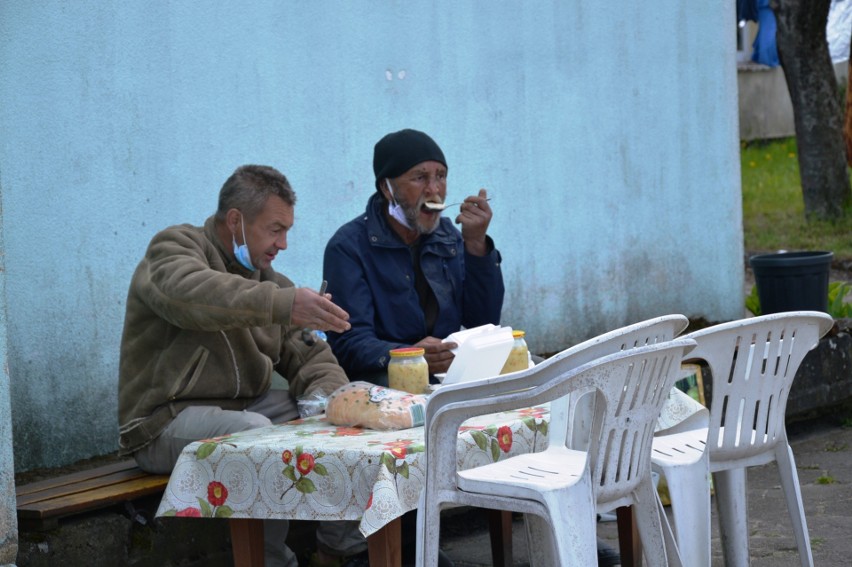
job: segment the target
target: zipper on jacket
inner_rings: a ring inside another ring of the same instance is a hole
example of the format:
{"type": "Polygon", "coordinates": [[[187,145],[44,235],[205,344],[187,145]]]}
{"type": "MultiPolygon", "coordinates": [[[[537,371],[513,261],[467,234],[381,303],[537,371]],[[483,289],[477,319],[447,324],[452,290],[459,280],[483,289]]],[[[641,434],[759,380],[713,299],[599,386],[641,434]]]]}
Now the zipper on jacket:
{"type": "Polygon", "coordinates": [[[241,386],[241,379],[239,369],[237,363],[235,354],[226,334],[225,331],[219,331],[222,335],[230,353],[234,371],[236,379],[236,390],[233,396],[233,400],[237,398],[239,394],[241,386]]]}

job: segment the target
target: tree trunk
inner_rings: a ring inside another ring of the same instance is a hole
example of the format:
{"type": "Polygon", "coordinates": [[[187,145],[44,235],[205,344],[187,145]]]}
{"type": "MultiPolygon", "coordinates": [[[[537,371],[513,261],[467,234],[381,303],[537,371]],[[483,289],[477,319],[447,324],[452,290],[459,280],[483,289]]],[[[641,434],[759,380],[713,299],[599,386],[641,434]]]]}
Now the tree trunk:
{"type": "Polygon", "coordinates": [[[836,81],[828,49],[826,34],[827,19],[831,0],[772,0],[771,5],[777,20],[777,43],[780,61],[785,74],[793,107],[798,150],[798,159],[806,216],[824,219],[840,217],[852,196],[846,166],[846,156],[843,135],[843,119],[836,81]]]}
{"type": "Polygon", "coordinates": [[[847,72],[847,85],[845,97],[845,118],[843,131],[846,149],[846,158],[848,166],[852,166],[852,57],[848,59],[847,72]]]}

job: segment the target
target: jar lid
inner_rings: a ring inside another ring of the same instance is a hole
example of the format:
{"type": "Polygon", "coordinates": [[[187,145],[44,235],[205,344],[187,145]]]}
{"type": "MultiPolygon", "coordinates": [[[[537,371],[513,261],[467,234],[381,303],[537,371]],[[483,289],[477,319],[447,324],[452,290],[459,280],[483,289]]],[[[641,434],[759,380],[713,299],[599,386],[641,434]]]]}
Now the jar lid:
{"type": "Polygon", "coordinates": [[[425,352],[424,348],[418,347],[404,347],[390,350],[391,357],[410,357],[423,356],[425,352]]]}
{"type": "Polygon", "coordinates": [[[522,330],[513,330],[511,335],[515,338],[521,338],[525,336],[525,332],[522,330]]]}

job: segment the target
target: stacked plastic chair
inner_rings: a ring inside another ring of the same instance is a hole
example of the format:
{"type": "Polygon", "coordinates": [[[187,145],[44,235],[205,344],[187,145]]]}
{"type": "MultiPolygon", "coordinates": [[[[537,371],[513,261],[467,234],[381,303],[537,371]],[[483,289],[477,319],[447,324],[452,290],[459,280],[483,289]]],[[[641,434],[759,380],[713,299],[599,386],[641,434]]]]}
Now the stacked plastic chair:
{"type": "Polygon", "coordinates": [[[437,564],[441,509],[450,505],[464,505],[523,512],[532,523],[530,548],[541,565],[593,565],[597,561],[596,538],[596,513],[620,506],[634,505],[638,528],[649,565],[667,565],[667,550],[674,565],[680,564],[676,549],[666,549],[668,523],[660,511],[651,477],[650,458],[654,424],[668,392],[678,377],[682,355],[694,345],[691,340],[681,339],[619,352],[578,366],[567,351],[531,369],[489,379],[443,387],[431,395],[426,410],[426,483],[418,514],[417,565],[431,567],[437,564]],[[459,427],[464,421],[478,415],[527,407],[587,392],[595,392],[594,414],[588,451],[580,451],[550,440],[546,451],[522,455],[464,471],[457,470],[456,446],[459,427]]]}
{"type": "Polygon", "coordinates": [[[813,566],[813,559],[794,456],[787,440],[785,414],[788,395],[797,371],[806,354],[833,325],[833,319],[825,313],[802,311],[773,314],[721,324],[685,336],[698,344],[689,357],[705,360],[711,371],[713,383],[709,423],[706,431],[695,430],[682,438],[684,445],[678,446],[674,437],[666,451],[688,454],[698,449],[685,447],[690,435],[707,438],[707,456],[706,465],[674,467],[657,453],[654,460],[668,480],[678,540],[692,538],[691,546],[682,546],[681,552],[686,565],[710,565],[710,514],[708,472],[713,474],[725,562],[729,566],[747,566],[749,562],[748,523],[746,492],[746,468],[776,461],[801,560],[802,566],[813,566]]]}

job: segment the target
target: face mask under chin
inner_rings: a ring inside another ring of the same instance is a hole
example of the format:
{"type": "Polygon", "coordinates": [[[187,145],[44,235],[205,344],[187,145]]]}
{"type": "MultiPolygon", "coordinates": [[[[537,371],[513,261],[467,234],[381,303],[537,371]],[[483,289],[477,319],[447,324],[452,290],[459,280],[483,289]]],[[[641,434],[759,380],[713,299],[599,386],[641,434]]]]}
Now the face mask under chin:
{"type": "Polygon", "coordinates": [[[234,255],[238,263],[248,270],[253,272],[255,269],[251,260],[250,253],[247,244],[244,227],[244,216],[241,220],[241,225],[243,240],[243,245],[237,245],[234,234],[232,232],[232,243],[234,255]]]}
{"type": "Polygon", "coordinates": [[[417,219],[418,209],[416,208],[411,209],[405,208],[396,200],[390,182],[386,179],[386,184],[388,188],[391,198],[388,204],[388,214],[409,230],[415,231],[420,235],[430,234],[435,231],[438,225],[437,221],[430,227],[425,227],[420,224],[417,219]]]}

